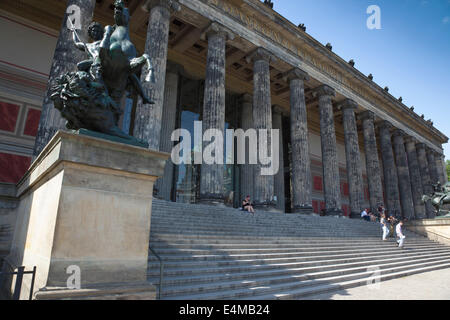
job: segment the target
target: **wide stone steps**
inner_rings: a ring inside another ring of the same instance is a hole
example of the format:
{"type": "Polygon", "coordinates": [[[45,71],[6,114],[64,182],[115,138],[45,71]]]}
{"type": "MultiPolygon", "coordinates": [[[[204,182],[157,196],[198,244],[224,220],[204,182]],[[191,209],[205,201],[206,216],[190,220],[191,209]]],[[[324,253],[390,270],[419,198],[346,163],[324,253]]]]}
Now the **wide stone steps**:
{"type": "MultiPolygon", "coordinates": [[[[284,277],[273,277],[258,281],[236,281],[218,282],[214,281],[214,283],[189,286],[184,285],[177,288],[164,286],[164,299],[187,299],[191,300],[210,299],[232,299],[241,298],[254,299],[256,295],[267,294],[279,294],[286,290],[292,290],[307,286],[315,286],[317,282],[322,283],[326,282],[330,284],[351,280],[360,280],[357,282],[366,284],[368,279],[375,274],[373,270],[368,268],[374,265],[360,266],[339,269],[337,266],[328,270],[324,270],[319,268],[302,270],[302,269],[297,270],[297,274],[284,277]]],[[[431,267],[444,262],[450,265],[450,254],[428,258],[423,258],[412,261],[411,260],[377,265],[381,274],[387,274],[395,272],[407,271],[413,268],[431,267]]],[[[317,294],[316,289],[311,292],[317,294]]]]}
{"type": "MultiPolygon", "coordinates": [[[[407,232],[406,250],[399,249],[392,238],[387,241],[381,241],[381,224],[341,218],[259,212],[253,217],[247,213],[230,208],[218,208],[210,206],[182,204],[153,200],[150,245],[163,260],[164,272],[162,291],[162,299],[287,299],[306,298],[320,293],[353,286],[364,285],[374,274],[373,267],[378,269],[377,277],[382,281],[396,275],[396,277],[443,268],[450,267],[450,247],[436,243],[413,233],[407,232]]],[[[159,260],[149,251],[148,280],[159,287],[159,260]]]]}

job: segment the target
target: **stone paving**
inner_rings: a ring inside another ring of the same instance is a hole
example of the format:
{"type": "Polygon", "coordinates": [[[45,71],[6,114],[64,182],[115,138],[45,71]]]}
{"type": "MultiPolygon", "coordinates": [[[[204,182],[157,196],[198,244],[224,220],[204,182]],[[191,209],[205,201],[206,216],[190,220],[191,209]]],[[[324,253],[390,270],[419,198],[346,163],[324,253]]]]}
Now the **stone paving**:
{"type": "Polygon", "coordinates": [[[333,292],[330,297],[330,293],[307,298],[310,300],[450,300],[450,269],[443,269],[414,275],[392,280],[385,281],[380,283],[378,288],[365,286],[333,292]]]}

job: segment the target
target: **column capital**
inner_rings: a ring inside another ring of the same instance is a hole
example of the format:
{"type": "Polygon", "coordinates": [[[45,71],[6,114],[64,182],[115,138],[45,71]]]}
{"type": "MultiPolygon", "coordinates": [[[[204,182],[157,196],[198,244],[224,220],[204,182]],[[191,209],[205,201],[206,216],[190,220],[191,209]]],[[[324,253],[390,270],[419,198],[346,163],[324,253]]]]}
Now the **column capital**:
{"type": "Polygon", "coordinates": [[[184,72],[184,68],[183,66],[179,64],[168,60],[167,63],[166,69],[166,73],[179,74],[183,74],[184,72]]]}
{"type": "Polygon", "coordinates": [[[421,142],[417,142],[419,143],[416,143],[416,148],[418,149],[422,149],[426,150],[426,146],[425,143],[421,142]]]}
{"type": "Polygon", "coordinates": [[[256,49],[247,56],[246,59],[247,63],[263,60],[269,63],[272,62],[276,61],[276,59],[274,55],[267,50],[261,47],[259,47],[256,49]]]}
{"type": "Polygon", "coordinates": [[[298,68],[294,68],[288,71],[283,74],[283,79],[285,82],[289,82],[296,79],[307,81],[309,81],[310,78],[308,74],[304,71],[298,68]]]}
{"type": "Polygon", "coordinates": [[[275,114],[286,115],[287,113],[287,111],[285,109],[278,105],[272,105],[272,112],[275,114]]]}
{"type": "Polygon", "coordinates": [[[234,33],[231,30],[219,23],[214,21],[211,24],[206,27],[202,34],[201,38],[207,40],[210,36],[218,34],[224,36],[226,41],[227,40],[233,40],[235,37],[234,33]]]}
{"type": "Polygon", "coordinates": [[[358,105],[355,101],[352,100],[347,98],[342,101],[340,101],[337,105],[338,110],[340,109],[344,110],[349,109],[353,110],[357,109],[358,105]]]}
{"type": "Polygon", "coordinates": [[[244,103],[252,103],[253,101],[253,97],[252,95],[248,93],[245,93],[240,96],[240,99],[243,104],[244,103]]]}
{"type": "Polygon", "coordinates": [[[403,130],[399,129],[396,129],[393,133],[392,135],[394,138],[399,137],[403,138],[407,135],[406,134],[403,130]]]}
{"type": "Polygon", "coordinates": [[[404,139],[405,143],[408,144],[414,144],[414,146],[416,145],[418,141],[415,137],[409,136],[405,136],[404,139]]]}
{"type": "Polygon", "coordinates": [[[181,10],[181,6],[179,2],[176,0],[146,0],[142,6],[143,10],[149,12],[155,7],[159,6],[164,8],[170,11],[177,12],[181,10]]]}
{"type": "Polygon", "coordinates": [[[314,97],[320,96],[318,97],[326,96],[333,97],[336,95],[335,90],[331,87],[327,85],[324,84],[314,89],[313,93],[314,97]]]}
{"type": "Polygon", "coordinates": [[[377,123],[377,127],[380,129],[386,129],[390,131],[390,130],[395,127],[390,123],[390,122],[386,120],[383,120],[377,123]]]}
{"type": "Polygon", "coordinates": [[[363,120],[371,120],[373,122],[375,118],[375,114],[371,111],[370,110],[366,110],[358,115],[358,119],[363,120]]]}

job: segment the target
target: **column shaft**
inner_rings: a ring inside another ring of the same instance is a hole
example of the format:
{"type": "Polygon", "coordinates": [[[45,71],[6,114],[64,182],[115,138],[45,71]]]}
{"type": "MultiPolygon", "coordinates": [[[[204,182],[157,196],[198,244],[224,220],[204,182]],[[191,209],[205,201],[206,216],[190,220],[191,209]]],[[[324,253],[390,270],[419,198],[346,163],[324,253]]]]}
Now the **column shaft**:
{"type": "Polygon", "coordinates": [[[314,91],[319,97],[320,124],[321,136],[321,144],[323,168],[323,173],[325,200],[325,211],[327,215],[342,215],[341,201],[339,168],[338,161],[333,109],[332,98],[335,94],[334,89],[325,85],[323,85],[314,91]]]}
{"type": "Polygon", "coordinates": [[[294,213],[312,213],[312,194],[311,171],[310,151],[307,118],[307,114],[304,89],[304,81],[309,79],[308,75],[299,69],[293,69],[286,74],[285,79],[290,83],[290,116],[292,171],[291,179],[292,181],[292,207],[294,213]]]}
{"type": "Polygon", "coordinates": [[[360,152],[358,140],[358,135],[355,115],[355,111],[357,104],[353,101],[348,99],[340,104],[343,112],[343,121],[345,140],[346,162],[349,189],[350,207],[350,217],[354,218],[359,217],[363,207],[364,196],[363,191],[364,189],[363,184],[360,152]]]}
{"type": "Polygon", "coordinates": [[[282,121],[282,110],[279,106],[274,106],[272,115],[273,119],[273,129],[279,129],[279,168],[278,172],[274,177],[274,194],[277,198],[276,203],[276,208],[284,213],[285,211],[285,196],[284,173],[284,166],[283,143],[283,137],[282,130],[283,132],[282,121]]]}
{"type": "MultiPolygon", "coordinates": [[[[179,66],[174,64],[169,64],[167,68],[165,84],[162,120],[160,142],[160,151],[171,153],[173,147],[173,143],[171,140],[171,133],[175,130],[178,92],[179,76],[179,66]]],[[[156,188],[158,191],[158,197],[167,201],[171,200],[174,170],[175,169],[171,159],[169,158],[166,163],[163,177],[156,181],[156,188]]]]}
{"type": "Polygon", "coordinates": [[[407,154],[408,164],[411,183],[411,188],[414,206],[416,219],[422,219],[426,217],[425,208],[422,202],[422,197],[424,193],[422,185],[422,178],[420,174],[420,170],[418,160],[415,144],[417,144],[413,138],[408,138],[405,145],[407,154]]]}
{"type": "MultiPolygon", "coordinates": [[[[203,133],[210,129],[217,130],[216,132],[224,138],[225,118],[225,63],[226,55],[225,48],[228,34],[226,29],[214,22],[205,31],[208,43],[208,48],[204,94],[203,113],[203,133]]],[[[201,167],[200,202],[211,202],[222,203],[224,199],[223,188],[223,179],[224,173],[223,156],[222,154],[221,164],[216,163],[212,164],[206,164],[204,159],[201,167]]],[[[221,143],[224,148],[224,141],[216,141],[217,137],[214,137],[214,143],[221,143]]],[[[203,151],[210,142],[205,141],[203,151]]]]}
{"type": "Polygon", "coordinates": [[[436,162],[435,151],[430,149],[431,148],[427,148],[427,158],[429,166],[431,182],[432,184],[436,184],[439,180],[440,182],[438,171],[436,164],[436,162]]]}
{"type": "MultiPolygon", "coordinates": [[[[249,163],[249,147],[250,141],[246,141],[245,154],[246,159],[245,164],[241,164],[241,184],[240,182],[241,190],[241,196],[240,201],[242,201],[248,194],[253,200],[254,194],[253,188],[254,184],[254,175],[255,165],[249,163]]],[[[254,128],[253,121],[253,112],[252,95],[248,94],[244,94],[241,99],[241,128],[245,131],[254,128]]]]}
{"type": "Polygon", "coordinates": [[[379,162],[378,150],[377,145],[374,124],[374,113],[367,111],[361,115],[363,131],[367,174],[371,210],[375,213],[380,204],[384,203],[381,176],[381,170],[379,162]]]}
{"type": "Polygon", "coordinates": [[[398,175],[399,189],[400,199],[402,210],[402,214],[403,218],[414,219],[415,214],[412,195],[411,188],[411,184],[407,159],[404,142],[403,138],[404,134],[401,130],[396,130],[394,133],[393,142],[398,175]]]}
{"type": "MultiPolygon", "coordinates": [[[[418,160],[422,181],[422,187],[424,194],[430,196],[433,192],[432,184],[431,182],[430,173],[425,146],[423,143],[418,143],[416,146],[418,160]]],[[[427,218],[431,219],[435,217],[435,212],[434,208],[431,203],[431,199],[425,203],[426,214],[427,218]]]]}
{"type": "Polygon", "coordinates": [[[88,42],[87,30],[89,25],[92,21],[96,2],[95,0],[69,0],[67,3],[67,9],[63,19],[54,54],[49,76],[46,94],[43,102],[41,115],[33,152],[33,156],[36,157],[59,129],[65,129],[65,121],[61,116],[59,111],[54,108],[51,98],[51,89],[56,79],[61,75],[67,72],[76,71],[77,67],[77,63],[87,58],[86,54],[76,48],[73,42],[72,32],[69,28],[68,16],[70,16],[75,26],[81,25],[81,29],[76,30],[82,41],[88,42]],[[80,21],[78,21],[78,11],[80,21]]]}
{"type": "MultiPolygon", "coordinates": [[[[159,150],[164,93],[167,57],[169,29],[171,10],[180,10],[179,4],[175,1],[167,0],[162,0],[158,1],[147,1],[146,6],[150,13],[149,16],[146,40],[145,49],[145,53],[148,54],[151,64],[154,70],[155,82],[151,83],[142,81],[143,90],[148,97],[155,102],[152,105],[143,103],[142,98],[139,97],[136,109],[136,113],[134,125],[134,136],[149,143],[149,148],[159,150]]],[[[143,73],[142,78],[146,77],[143,73]]]]}
{"type": "Polygon", "coordinates": [[[386,204],[386,208],[389,214],[400,215],[401,211],[400,199],[398,183],[398,177],[397,170],[394,158],[392,143],[392,136],[390,130],[393,126],[385,120],[379,125],[379,132],[381,153],[383,165],[384,179],[385,188],[386,204]]]}
{"type": "MultiPolygon", "coordinates": [[[[260,130],[267,130],[267,152],[271,154],[272,150],[272,144],[270,131],[272,127],[271,90],[270,89],[270,72],[269,63],[272,58],[271,54],[262,48],[258,48],[246,59],[253,62],[253,116],[254,126],[258,133],[258,142],[262,141],[261,139],[260,130]]],[[[266,210],[273,210],[274,206],[273,198],[274,194],[274,176],[261,174],[262,165],[259,158],[258,164],[255,166],[254,179],[254,204],[261,209],[266,210]]],[[[258,154],[260,151],[260,144],[258,144],[258,154]]]]}

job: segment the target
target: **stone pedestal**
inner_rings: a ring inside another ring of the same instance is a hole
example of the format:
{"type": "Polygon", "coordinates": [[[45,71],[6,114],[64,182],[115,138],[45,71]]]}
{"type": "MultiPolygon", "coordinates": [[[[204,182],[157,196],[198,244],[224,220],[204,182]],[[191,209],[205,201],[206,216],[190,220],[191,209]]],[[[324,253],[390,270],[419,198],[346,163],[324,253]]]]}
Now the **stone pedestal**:
{"type": "MultiPolygon", "coordinates": [[[[153,184],[157,177],[162,175],[168,154],[101,139],[59,131],[39,155],[17,186],[17,195],[21,199],[16,213],[18,218],[10,253],[5,260],[5,267],[9,272],[20,266],[25,266],[27,270],[37,267],[34,297],[38,299],[45,298],[74,298],[89,297],[115,299],[138,298],[155,299],[155,287],[146,282],[153,184]],[[79,269],[80,288],[68,290],[68,282],[71,268],[79,269]]],[[[28,298],[31,278],[25,275],[21,295],[22,300],[28,298]]],[[[8,288],[13,288],[14,284],[9,281],[8,288]]]]}

